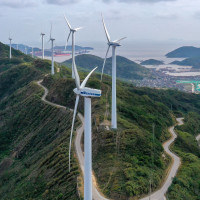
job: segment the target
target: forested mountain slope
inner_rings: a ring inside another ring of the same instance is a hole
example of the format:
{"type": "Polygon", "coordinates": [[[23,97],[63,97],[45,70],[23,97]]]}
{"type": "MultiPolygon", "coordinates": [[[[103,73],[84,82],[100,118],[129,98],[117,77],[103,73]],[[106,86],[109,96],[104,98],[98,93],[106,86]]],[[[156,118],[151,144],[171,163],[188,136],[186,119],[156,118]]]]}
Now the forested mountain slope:
{"type": "MultiPolygon", "coordinates": [[[[75,84],[71,77],[71,71],[63,65],[55,76],[44,76],[50,72],[50,62],[39,60],[23,61],[17,64],[5,58],[6,62],[0,62],[0,69],[4,68],[0,73],[0,191],[0,199],[4,200],[19,199],[78,199],[77,192],[77,178],[80,174],[74,149],[72,159],[72,171],[68,173],[68,159],[69,137],[71,125],[72,115],[68,108],[73,108],[75,97],[73,91],[75,84]],[[43,83],[49,90],[48,100],[66,106],[66,109],[59,109],[46,104],[41,99],[44,92],[34,81],[44,79],[43,83]]],[[[119,81],[117,85],[118,118],[119,126],[118,131],[106,130],[103,124],[107,105],[110,114],[111,96],[111,80],[110,76],[105,76],[102,84],[100,80],[100,74],[94,74],[87,85],[92,87],[102,89],[103,95],[101,99],[92,99],[93,111],[92,119],[93,123],[93,167],[101,191],[107,196],[113,199],[136,199],[149,192],[149,180],[153,181],[153,190],[159,187],[162,182],[170,160],[163,152],[162,144],[169,136],[168,129],[175,121],[174,115],[186,117],[186,126],[180,127],[180,131],[188,134],[180,134],[174,148],[182,156],[183,151],[189,154],[194,165],[186,176],[180,172],[177,177],[180,182],[174,182],[169,192],[169,199],[174,200],[174,195],[178,195],[177,188],[181,194],[190,195],[194,200],[198,200],[198,193],[189,187],[198,186],[198,177],[192,179],[189,186],[183,186],[182,181],[188,181],[188,177],[199,168],[199,153],[194,139],[199,130],[200,125],[199,120],[194,121],[200,115],[200,95],[182,93],[174,90],[157,90],[146,88],[137,88],[132,85],[119,81]],[[152,142],[152,124],[155,124],[155,142],[152,142]],[[152,150],[154,157],[154,163],[152,163],[152,150]],[[185,139],[189,133],[190,140],[185,139]],[[191,128],[189,118],[193,122],[191,128]],[[189,117],[189,111],[194,113],[189,117]]],[[[83,101],[82,97],[78,110],[83,113],[83,101]]],[[[80,72],[81,81],[87,73],[80,72]]],[[[185,162],[181,169],[192,163],[185,162]]],[[[77,119],[76,126],[80,123],[77,119]]],[[[110,120],[109,114],[106,120],[110,120]]],[[[182,199],[177,196],[177,200],[182,199]]]]}

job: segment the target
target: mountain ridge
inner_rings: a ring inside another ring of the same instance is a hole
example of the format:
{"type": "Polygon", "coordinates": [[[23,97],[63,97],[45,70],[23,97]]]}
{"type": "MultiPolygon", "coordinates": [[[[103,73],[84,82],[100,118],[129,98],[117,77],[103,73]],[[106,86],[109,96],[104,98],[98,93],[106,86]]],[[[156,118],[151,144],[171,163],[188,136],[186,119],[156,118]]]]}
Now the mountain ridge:
{"type": "MultiPolygon", "coordinates": [[[[121,56],[117,56],[117,77],[126,80],[138,79],[140,80],[144,78],[145,77],[151,77],[151,74],[149,70],[142,66],[126,58],[121,56]]],[[[78,67],[87,71],[91,70],[95,67],[98,66],[97,70],[96,71],[100,73],[101,73],[104,59],[103,59],[100,57],[94,55],[88,54],[84,54],[82,55],[76,56],[76,63],[78,67]]],[[[111,75],[112,71],[112,59],[110,58],[108,58],[105,65],[104,72],[106,74],[111,75]]],[[[68,66],[71,66],[71,59],[64,62],[62,63],[68,66]]]]}
{"type": "MultiPolygon", "coordinates": [[[[175,90],[158,90],[147,88],[137,88],[130,84],[119,80],[117,86],[118,131],[106,130],[101,126],[106,110],[106,102],[111,103],[111,77],[105,75],[102,83],[99,74],[94,73],[86,86],[102,89],[102,99],[93,99],[92,107],[93,141],[93,161],[94,171],[101,191],[112,199],[123,200],[130,198],[138,199],[142,195],[149,193],[149,180],[152,175],[152,191],[160,185],[169,161],[168,157],[163,155],[163,149],[161,143],[169,137],[167,130],[174,122],[173,115],[180,116],[184,115],[186,120],[185,126],[181,128],[175,148],[176,152],[184,158],[182,167],[187,176],[181,172],[173,182],[168,195],[172,199],[181,200],[183,193],[188,199],[198,200],[198,195],[194,186],[198,184],[199,178],[195,169],[199,169],[199,156],[196,145],[193,140],[195,135],[200,132],[199,107],[199,95],[183,93],[175,90]],[[190,171],[196,174],[190,181],[190,186],[182,184],[190,178],[190,171]],[[152,143],[152,126],[155,122],[155,142],[152,143]],[[155,149],[154,158],[154,164],[152,164],[151,153],[152,144],[155,149]],[[192,112],[196,114],[187,114],[192,112]]],[[[4,69],[0,74],[0,93],[0,162],[13,152],[18,151],[17,155],[14,159],[12,164],[0,177],[0,200],[12,200],[16,198],[27,199],[49,200],[54,199],[67,199],[71,200],[78,199],[77,190],[77,177],[81,176],[74,154],[74,147],[72,151],[72,171],[68,173],[68,152],[72,113],[67,109],[61,110],[45,104],[41,100],[44,91],[34,82],[43,78],[43,83],[49,90],[47,100],[70,108],[74,107],[75,96],[73,92],[75,85],[74,81],[71,77],[71,70],[65,66],[55,66],[60,68],[60,73],[56,72],[55,76],[45,75],[50,72],[51,65],[49,61],[39,59],[27,62],[23,59],[21,64],[12,64],[7,57],[7,63],[0,63],[0,70],[4,65],[4,69]]],[[[78,111],[83,113],[83,101],[81,97],[78,111]]],[[[79,72],[81,81],[88,73],[79,72]]],[[[79,122],[75,121],[77,127],[79,122]]],[[[110,120],[110,114],[107,119],[110,120]]]]}

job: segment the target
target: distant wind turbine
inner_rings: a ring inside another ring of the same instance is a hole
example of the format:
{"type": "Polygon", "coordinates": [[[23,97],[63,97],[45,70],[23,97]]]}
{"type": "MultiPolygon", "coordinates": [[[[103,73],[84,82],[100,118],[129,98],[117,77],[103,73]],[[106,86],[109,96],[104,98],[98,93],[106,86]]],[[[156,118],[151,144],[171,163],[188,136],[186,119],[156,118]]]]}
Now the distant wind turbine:
{"type": "Polygon", "coordinates": [[[102,78],[106,61],[110,47],[112,47],[112,109],[111,122],[111,126],[113,129],[117,129],[117,115],[116,98],[116,47],[122,46],[120,45],[120,41],[126,38],[127,37],[124,37],[118,40],[111,41],[110,36],[106,27],[103,16],[102,14],[102,20],[105,32],[108,42],[108,47],[104,61],[102,69],[101,79],[102,81],[102,78]]]}
{"type": "Polygon", "coordinates": [[[71,151],[72,137],[74,126],[75,119],[80,96],[84,96],[84,116],[85,120],[84,125],[84,164],[85,162],[84,171],[84,199],[87,200],[92,200],[92,140],[91,125],[92,127],[91,120],[91,97],[100,97],[101,95],[101,90],[93,89],[85,87],[86,84],[88,80],[92,74],[96,69],[95,67],[87,76],[82,83],[81,85],[80,82],[80,78],[77,71],[76,65],[74,63],[73,67],[75,78],[76,87],[74,91],[76,95],[76,99],[74,111],[73,116],[71,132],[70,138],[69,153],[69,172],[70,170],[70,163],[71,151]]]}
{"type": "Polygon", "coordinates": [[[9,35],[10,47],[9,57],[11,60],[12,56],[12,39],[9,35]]]}
{"type": "Polygon", "coordinates": [[[44,59],[44,38],[45,34],[43,33],[41,33],[42,43],[42,59],[44,59]]]}
{"type": "Polygon", "coordinates": [[[55,39],[53,38],[52,37],[52,23],[51,25],[50,36],[49,43],[51,40],[52,54],[52,61],[51,74],[54,75],[55,74],[54,69],[54,43],[55,39]]]}
{"type": "Polygon", "coordinates": [[[27,47],[25,45],[25,53],[27,56],[27,47]]]}
{"type": "Polygon", "coordinates": [[[32,46],[32,59],[34,56],[34,48],[32,46]]]}
{"type": "Polygon", "coordinates": [[[78,30],[82,29],[82,27],[76,28],[72,28],[70,24],[65,15],[64,16],[64,17],[68,26],[70,30],[70,33],[69,33],[65,47],[65,51],[67,46],[71,33],[72,35],[72,78],[75,79],[74,70],[73,71],[74,67],[73,66],[75,66],[75,34],[78,30]]]}

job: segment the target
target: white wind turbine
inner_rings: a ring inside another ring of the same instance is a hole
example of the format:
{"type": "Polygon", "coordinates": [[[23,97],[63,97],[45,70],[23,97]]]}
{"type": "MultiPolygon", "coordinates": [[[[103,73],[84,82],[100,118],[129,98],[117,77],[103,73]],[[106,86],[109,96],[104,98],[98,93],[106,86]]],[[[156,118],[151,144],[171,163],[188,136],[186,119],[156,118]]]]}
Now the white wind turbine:
{"type": "Polygon", "coordinates": [[[25,45],[25,53],[27,56],[27,47],[25,45]]]}
{"type": "Polygon", "coordinates": [[[104,28],[108,42],[108,47],[105,58],[102,69],[101,79],[102,81],[102,78],[106,61],[107,57],[110,47],[112,47],[112,108],[111,123],[111,127],[115,129],[117,129],[117,116],[116,99],[116,47],[122,46],[120,45],[120,41],[126,38],[127,37],[124,37],[118,40],[111,41],[110,36],[108,32],[104,21],[103,17],[102,15],[102,20],[104,28]]]}
{"type": "Polygon", "coordinates": [[[53,38],[52,37],[52,23],[51,25],[50,36],[49,43],[51,40],[52,57],[52,60],[51,73],[53,76],[55,74],[54,67],[54,43],[55,39],[53,38]]]}
{"type": "Polygon", "coordinates": [[[70,33],[69,33],[65,47],[65,51],[66,49],[66,47],[68,43],[71,33],[72,35],[72,76],[73,80],[75,77],[73,68],[74,69],[73,65],[74,67],[75,65],[75,34],[78,30],[82,29],[82,27],[76,28],[72,28],[70,24],[65,15],[64,16],[64,17],[68,26],[70,30],[70,33]]]}
{"type": "Polygon", "coordinates": [[[12,39],[9,35],[10,47],[9,57],[11,60],[12,56],[12,39]]]}
{"type": "Polygon", "coordinates": [[[32,59],[34,56],[34,48],[32,46],[32,59]]]}
{"type": "Polygon", "coordinates": [[[84,80],[81,85],[80,82],[80,78],[77,71],[76,65],[74,63],[73,67],[75,78],[76,87],[74,91],[76,95],[76,99],[74,111],[73,116],[71,132],[70,138],[69,153],[69,172],[70,170],[70,163],[71,151],[72,137],[74,126],[75,119],[80,96],[84,96],[84,119],[85,117],[84,126],[84,165],[85,163],[84,172],[84,199],[87,200],[92,200],[92,135],[91,131],[92,127],[91,120],[91,97],[100,97],[101,95],[101,90],[93,89],[85,87],[86,84],[88,80],[92,74],[96,69],[96,68],[93,69],[84,80]]]}
{"type": "Polygon", "coordinates": [[[42,43],[42,59],[44,59],[44,38],[45,34],[43,33],[41,33],[42,43]]]}

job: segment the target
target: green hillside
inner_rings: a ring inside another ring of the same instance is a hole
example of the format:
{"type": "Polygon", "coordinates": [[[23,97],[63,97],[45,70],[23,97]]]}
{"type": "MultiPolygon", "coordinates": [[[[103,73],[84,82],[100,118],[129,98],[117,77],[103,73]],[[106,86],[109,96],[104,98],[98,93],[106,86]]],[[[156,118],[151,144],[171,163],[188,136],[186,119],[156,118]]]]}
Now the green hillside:
{"type": "Polygon", "coordinates": [[[167,54],[166,53],[166,57],[171,58],[183,58],[196,57],[200,55],[200,48],[198,48],[191,46],[183,46],[185,47],[181,47],[167,54]]]}
{"type": "MultiPolygon", "coordinates": [[[[151,74],[149,70],[138,64],[124,57],[118,56],[117,57],[117,77],[123,79],[127,80],[140,79],[140,80],[144,78],[145,77],[151,77],[151,74]]],[[[87,71],[92,69],[97,66],[98,67],[97,71],[101,73],[102,68],[103,64],[103,59],[97,56],[85,54],[86,55],[82,55],[76,56],[76,62],[77,66],[87,71]]],[[[104,69],[105,74],[111,75],[112,71],[112,59],[110,58],[108,58],[104,69]]],[[[63,64],[70,66],[72,61],[71,62],[71,59],[66,61],[63,64]]]]}
{"type": "MultiPolygon", "coordinates": [[[[103,88],[103,97],[99,100],[93,100],[93,111],[96,110],[93,114],[93,166],[101,189],[105,194],[113,199],[125,199],[136,196],[140,196],[145,193],[148,193],[149,183],[150,177],[153,177],[153,188],[154,190],[161,184],[165,174],[164,172],[168,165],[169,161],[167,156],[163,160],[163,150],[161,143],[169,136],[167,131],[168,127],[174,123],[174,119],[172,114],[179,116],[191,111],[195,112],[199,116],[200,110],[199,102],[200,98],[198,95],[193,95],[172,90],[155,90],[147,88],[136,88],[128,84],[118,82],[117,92],[118,102],[118,120],[119,124],[118,131],[106,131],[99,128],[101,124],[106,107],[106,94],[108,94],[110,104],[111,90],[109,89],[111,85],[111,79],[105,75],[105,81],[101,86],[96,78],[96,88],[103,88]],[[152,136],[152,123],[155,123],[155,129],[156,141],[153,146],[155,153],[155,159],[153,167],[151,162],[152,136]],[[173,113],[170,110],[172,103],[173,113]],[[153,176],[151,173],[153,169],[153,176]]],[[[62,104],[66,102],[71,103],[67,96],[73,97],[73,94],[65,95],[71,83],[65,79],[46,77],[43,84],[47,86],[50,90],[48,98],[51,101],[62,104]]],[[[90,80],[88,86],[94,86],[94,80],[90,80]]],[[[189,188],[182,188],[184,192],[189,192],[189,188]]],[[[189,144],[194,141],[194,135],[193,139],[187,143],[189,144]]],[[[80,111],[83,112],[81,101],[80,111]]],[[[196,184],[197,180],[193,182],[196,184]]]]}
{"type": "Polygon", "coordinates": [[[174,151],[181,157],[182,161],[182,166],[179,172],[177,177],[173,180],[173,184],[172,185],[169,189],[168,196],[169,199],[174,199],[179,200],[186,199],[199,200],[200,194],[200,182],[199,184],[200,176],[199,170],[200,168],[200,149],[196,140],[194,136],[195,136],[200,133],[200,125],[199,121],[200,119],[200,115],[196,113],[191,112],[186,115],[185,119],[185,123],[182,127],[177,127],[176,132],[178,133],[178,137],[173,148],[174,151]]]}
{"type": "MultiPolygon", "coordinates": [[[[69,199],[73,200],[78,198],[76,189],[77,185],[77,176],[79,172],[77,164],[73,157],[72,164],[72,170],[70,174],[68,171],[68,148],[69,136],[71,125],[71,112],[68,110],[61,110],[45,104],[41,101],[41,97],[44,91],[33,81],[43,78],[45,73],[50,71],[50,61],[35,60],[34,62],[22,63],[18,65],[12,65],[8,62],[8,68],[0,73],[0,159],[0,200],[17,199],[21,200],[28,199],[69,199]]],[[[0,68],[5,67],[5,63],[0,63],[0,68]]]]}
{"type": "MultiPolygon", "coordinates": [[[[0,68],[5,69],[0,72],[0,177],[0,199],[5,200],[43,199],[47,200],[58,199],[74,200],[79,199],[77,191],[77,179],[80,175],[80,172],[73,147],[72,166],[72,171],[68,173],[68,159],[69,137],[71,125],[72,114],[67,107],[73,108],[75,97],[73,90],[75,84],[71,77],[71,70],[63,65],[60,69],[60,73],[56,73],[55,76],[45,75],[50,72],[50,61],[35,60],[16,64],[0,62],[0,68]],[[36,80],[44,78],[43,84],[50,90],[47,100],[66,106],[66,109],[59,109],[46,104],[40,99],[44,92],[36,83],[36,80]]],[[[93,130],[93,167],[99,186],[104,194],[116,200],[136,199],[145,194],[149,193],[149,180],[153,181],[153,190],[157,189],[162,182],[170,160],[163,152],[162,142],[169,138],[168,127],[175,123],[175,116],[186,115],[186,125],[180,128],[180,135],[174,148],[182,156],[189,154],[195,166],[188,169],[187,176],[197,172],[199,155],[196,144],[194,142],[194,137],[199,130],[200,125],[199,120],[193,121],[200,118],[200,95],[183,93],[175,90],[156,90],[148,88],[137,88],[132,85],[119,81],[117,85],[118,117],[119,127],[117,131],[112,130],[106,131],[103,125],[107,104],[111,105],[111,78],[105,75],[103,83],[100,83],[100,74],[92,76],[87,86],[101,88],[103,92],[102,98],[92,100],[93,112],[92,118],[93,130]],[[152,124],[155,124],[155,143],[152,142],[152,124]],[[152,151],[154,156],[154,161],[152,164],[152,151]],[[188,133],[181,136],[181,132],[188,133]]],[[[174,200],[174,194],[178,191],[182,194],[190,195],[195,200],[199,200],[196,190],[190,189],[199,184],[198,176],[190,180],[190,185],[185,186],[181,183],[189,178],[180,172],[178,177],[182,182],[175,182],[169,190],[170,200],[174,200]]],[[[83,113],[83,97],[81,99],[78,110],[83,113]]],[[[87,73],[79,73],[82,81],[87,73]]],[[[181,169],[185,168],[190,163],[186,162],[181,169]]],[[[77,119],[76,126],[80,123],[77,119]]]]}

